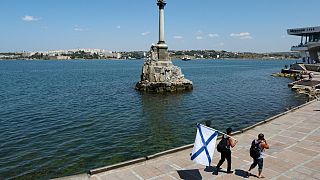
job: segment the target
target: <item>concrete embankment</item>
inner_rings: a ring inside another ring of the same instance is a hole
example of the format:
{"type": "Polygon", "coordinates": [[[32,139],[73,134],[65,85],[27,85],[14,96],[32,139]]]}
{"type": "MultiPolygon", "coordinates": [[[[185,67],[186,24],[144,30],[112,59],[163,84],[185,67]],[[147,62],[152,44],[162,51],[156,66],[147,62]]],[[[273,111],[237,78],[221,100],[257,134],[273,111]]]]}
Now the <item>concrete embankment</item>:
{"type": "Polygon", "coordinates": [[[318,98],[320,95],[320,65],[318,64],[309,64],[295,63],[297,64],[292,64],[289,69],[282,69],[281,73],[276,73],[271,75],[277,77],[282,77],[293,78],[296,80],[288,85],[290,87],[294,90],[301,94],[305,94],[311,98],[318,98]]]}
{"type": "MultiPolygon", "coordinates": [[[[91,170],[89,174],[83,174],[75,176],[65,177],[59,179],[106,179],[110,180],[115,179],[239,179],[243,178],[250,165],[252,160],[249,155],[249,150],[251,142],[260,133],[264,133],[267,140],[271,148],[266,151],[267,156],[264,162],[264,166],[263,175],[268,179],[320,179],[320,101],[315,100],[251,126],[235,133],[235,137],[239,142],[236,147],[232,150],[232,162],[233,174],[228,174],[221,172],[217,175],[213,175],[213,170],[219,159],[220,154],[215,151],[212,167],[207,168],[203,166],[196,164],[190,160],[190,154],[192,150],[192,144],[143,158],[138,159],[114,165],[91,170]]],[[[225,171],[226,165],[226,161],[222,167],[225,171]]],[[[252,173],[257,174],[256,168],[252,173]]]]}

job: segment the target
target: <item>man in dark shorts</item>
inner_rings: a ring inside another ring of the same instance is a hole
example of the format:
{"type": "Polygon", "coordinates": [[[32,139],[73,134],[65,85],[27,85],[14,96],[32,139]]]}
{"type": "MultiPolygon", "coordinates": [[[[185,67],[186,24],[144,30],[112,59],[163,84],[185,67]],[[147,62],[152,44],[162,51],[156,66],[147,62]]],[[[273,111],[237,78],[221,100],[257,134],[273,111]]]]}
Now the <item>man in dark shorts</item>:
{"type": "Polygon", "coordinates": [[[258,158],[254,159],[253,158],[253,162],[250,167],[247,174],[250,175],[250,171],[256,167],[258,164],[258,176],[259,178],[263,178],[265,177],[260,174],[262,174],[263,164],[263,160],[265,157],[265,149],[269,149],[269,146],[267,142],[264,137],[264,134],[260,133],[258,136],[258,139],[254,140],[254,145],[258,146],[260,150],[260,156],[258,158]]]}

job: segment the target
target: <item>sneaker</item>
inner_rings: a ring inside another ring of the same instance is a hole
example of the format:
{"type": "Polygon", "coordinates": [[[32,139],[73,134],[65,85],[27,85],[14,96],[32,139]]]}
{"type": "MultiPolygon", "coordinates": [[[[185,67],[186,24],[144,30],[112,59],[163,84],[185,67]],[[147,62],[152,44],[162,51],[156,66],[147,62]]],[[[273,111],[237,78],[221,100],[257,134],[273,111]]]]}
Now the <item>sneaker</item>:
{"type": "Polygon", "coordinates": [[[234,172],[232,171],[227,171],[228,174],[232,174],[234,172]]]}

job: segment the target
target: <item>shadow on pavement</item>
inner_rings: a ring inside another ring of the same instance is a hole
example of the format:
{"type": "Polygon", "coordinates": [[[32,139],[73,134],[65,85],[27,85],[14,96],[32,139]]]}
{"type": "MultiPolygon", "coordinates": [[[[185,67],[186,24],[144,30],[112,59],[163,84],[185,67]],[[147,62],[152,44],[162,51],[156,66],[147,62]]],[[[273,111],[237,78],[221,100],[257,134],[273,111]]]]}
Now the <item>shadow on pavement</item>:
{"type": "Polygon", "coordinates": [[[239,176],[243,178],[249,178],[249,174],[247,173],[248,172],[240,169],[235,169],[235,175],[239,176]]]}
{"type": "Polygon", "coordinates": [[[193,169],[191,170],[179,170],[177,171],[181,179],[190,180],[198,179],[202,179],[202,177],[198,169],[193,169]]]}
{"type": "Polygon", "coordinates": [[[206,172],[213,172],[217,169],[215,167],[211,166],[205,166],[207,167],[203,170],[206,172]]]}
{"type": "Polygon", "coordinates": [[[251,173],[246,173],[248,172],[240,169],[235,169],[235,175],[239,176],[243,178],[250,178],[248,177],[252,176],[256,178],[258,178],[258,176],[251,173]]]}

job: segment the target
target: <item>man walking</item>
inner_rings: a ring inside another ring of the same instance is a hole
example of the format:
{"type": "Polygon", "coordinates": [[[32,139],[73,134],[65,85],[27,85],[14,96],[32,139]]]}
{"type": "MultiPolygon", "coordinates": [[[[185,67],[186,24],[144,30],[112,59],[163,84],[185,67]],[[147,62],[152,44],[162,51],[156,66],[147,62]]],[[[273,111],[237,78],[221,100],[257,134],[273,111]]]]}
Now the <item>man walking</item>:
{"type": "Polygon", "coordinates": [[[252,146],[256,146],[259,150],[260,152],[260,156],[256,157],[258,158],[253,158],[253,162],[250,167],[248,171],[248,176],[250,175],[250,171],[258,165],[258,176],[259,178],[263,178],[265,177],[260,174],[262,174],[263,164],[263,160],[265,157],[265,149],[269,149],[269,146],[267,142],[264,137],[264,134],[260,133],[258,136],[258,139],[254,140],[253,139],[252,146]]]}
{"type": "Polygon", "coordinates": [[[230,146],[232,149],[236,145],[238,141],[231,138],[232,128],[227,128],[226,130],[226,134],[228,135],[224,135],[222,138],[222,141],[226,141],[226,146],[224,150],[222,151],[221,152],[221,158],[219,162],[216,167],[216,175],[218,175],[218,171],[219,171],[221,165],[224,163],[225,159],[227,159],[227,173],[234,173],[231,170],[231,151],[230,146]]]}

